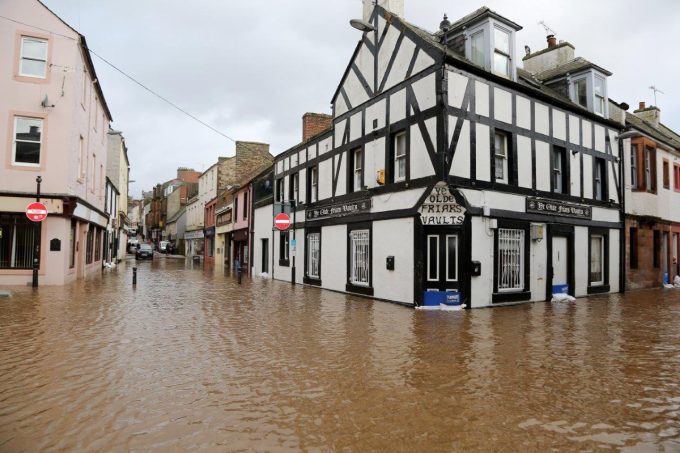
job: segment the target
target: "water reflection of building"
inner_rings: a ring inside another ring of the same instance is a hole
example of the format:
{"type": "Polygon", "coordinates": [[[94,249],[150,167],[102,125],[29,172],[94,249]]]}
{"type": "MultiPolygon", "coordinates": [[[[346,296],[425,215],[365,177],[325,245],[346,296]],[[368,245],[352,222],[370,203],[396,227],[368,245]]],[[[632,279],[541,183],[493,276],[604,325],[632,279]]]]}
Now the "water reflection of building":
{"type": "Polygon", "coordinates": [[[2,64],[7,70],[0,79],[0,90],[3,94],[0,106],[0,122],[11,127],[0,127],[0,142],[7,162],[0,169],[0,285],[30,283],[36,242],[40,244],[40,284],[63,284],[100,270],[103,256],[104,233],[109,217],[105,209],[106,201],[107,133],[111,116],[95,71],[85,38],[37,0],[12,0],[0,2],[0,16],[12,17],[16,21],[3,21],[0,48],[2,64]],[[39,226],[38,233],[25,214],[26,206],[35,199],[37,175],[42,178],[41,201],[47,206],[48,216],[39,226]]]}

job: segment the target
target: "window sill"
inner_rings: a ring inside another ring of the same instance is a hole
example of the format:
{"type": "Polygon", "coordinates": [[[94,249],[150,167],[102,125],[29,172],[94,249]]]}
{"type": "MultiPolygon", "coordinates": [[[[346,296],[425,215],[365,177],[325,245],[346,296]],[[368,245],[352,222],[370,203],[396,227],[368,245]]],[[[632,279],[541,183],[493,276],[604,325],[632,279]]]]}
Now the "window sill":
{"type": "Polygon", "coordinates": [[[373,296],[374,292],[374,291],[373,287],[367,286],[362,286],[349,283],[347,283],[346,286],[346,291],[350,293],[354,293],[363,295],[372,296],[373,296]]]}
{"type": "Polygon", "coordinates": [[[303,279],[303,283],[310,285],[317,286],[322,286],[322,283],[320,278],[311,277],[305,276],[303,279]]]}
{"type": "Polygon", "coordinates": [[[531,291],[519,291],[517,292],[501,292],[492,294],[492,303],[508,302],[525,301],[530,300],[531,296],[531,291]]]}
{"type": "Polygon", "coordinates": [[[589,285],[587,289],[587,294],[599,294],[606,293],[610,292],[610,285],[606,284],[608,285],[594,285],[596,286],[589,285]]]}

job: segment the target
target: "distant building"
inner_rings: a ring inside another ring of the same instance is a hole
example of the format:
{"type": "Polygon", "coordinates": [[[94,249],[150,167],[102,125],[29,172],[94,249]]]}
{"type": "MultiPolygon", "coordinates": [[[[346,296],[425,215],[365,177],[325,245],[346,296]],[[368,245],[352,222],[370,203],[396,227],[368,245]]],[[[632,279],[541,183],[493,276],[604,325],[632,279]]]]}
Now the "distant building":
{"type": "MultiPolygon", "coordinates": [[[[128,216],[128,184],[130,167],[125,139],[120,131],[109,130],[108,135],[107,164],[107,179],[111,181],[115,190],[115,208],[109,212],[110,218],[105,237],[105,260],[115,262],[125,258],[126,254],[128,234],[130,227],[128,216]]],[[[107,190],[105,203],[109,206],[110,202],[109,197],[114,195],[107,190]]]]}
{"type": "Polygon", "coordinates": [[[0,168],[0,285],[30,283],[36,243],[40,243],[40,284],[61,285],[100,270],[103,256],[103,236],[110,216],[106,213],[107,133],[111,116],[84,37],[37,0],[8,0],[0,2],[0,15],[13,20],[0,20],[0,94],[0,145],[5,162],[0,168]],[[47,207],[49,214],[36,230],[25,214],[26,205],[35,200],[37,176],[42,177],[41,200],[47,207]]]}

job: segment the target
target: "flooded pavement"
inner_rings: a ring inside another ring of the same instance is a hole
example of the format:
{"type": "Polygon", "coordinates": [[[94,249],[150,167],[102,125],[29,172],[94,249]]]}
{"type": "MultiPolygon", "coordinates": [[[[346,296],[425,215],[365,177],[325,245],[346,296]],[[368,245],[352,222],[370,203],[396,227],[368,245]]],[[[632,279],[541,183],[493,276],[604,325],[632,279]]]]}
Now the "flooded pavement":
{"type": "Polygon", "coordinates": [[[296,450],[411,451],[493,450],[510,451],[622,449],[626,451],[680,451],[680,290],[650,291],[557,304],[544,303],[460,312],[423,312],[381,302],[277,282],[244,279],[240,288],[232,277],[176,260],[157,259],[139,264],[139,283],[133,290],[130,265],[63,288],[11,288],[15,296],[0,300],[0,451],[246,451],[296,450]]]}

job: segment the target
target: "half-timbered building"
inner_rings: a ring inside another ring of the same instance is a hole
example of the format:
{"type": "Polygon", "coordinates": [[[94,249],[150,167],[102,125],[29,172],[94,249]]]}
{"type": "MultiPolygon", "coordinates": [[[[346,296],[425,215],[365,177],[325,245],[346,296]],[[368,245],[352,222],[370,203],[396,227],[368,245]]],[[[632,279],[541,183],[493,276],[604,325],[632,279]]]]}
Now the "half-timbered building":
{"type": "MultiPolygon", "coordinates": [[[[273,234],[272,263],[273,277],[405,304],[421,304],[434,293],[457,292],[469,308],[550,299],[553,292],[566,292],[576,296],[620,290],[620,250],[621,220],[618,147],[614,145],[620,127],[594,101],[581,105],[567,92],[561,92],[515,64],[515,35],[522,27],[485,7],[452,24],[445,19],[437,33],[426,32],[403,19],[403,0],[372,1],[364,0],[363,32],[332,100],[332,127],[276,156],[274,167],[274,212],[292,208],[296,223],[290,230],[273,234]]],[[[596,70],[605,82],[609,73],[590,66],[581,71],[596,70]]],[[[594,74],[585,92],[596,95],[594,74]]]]}

